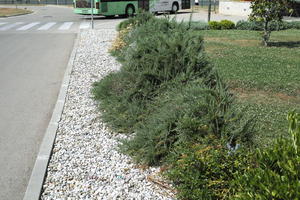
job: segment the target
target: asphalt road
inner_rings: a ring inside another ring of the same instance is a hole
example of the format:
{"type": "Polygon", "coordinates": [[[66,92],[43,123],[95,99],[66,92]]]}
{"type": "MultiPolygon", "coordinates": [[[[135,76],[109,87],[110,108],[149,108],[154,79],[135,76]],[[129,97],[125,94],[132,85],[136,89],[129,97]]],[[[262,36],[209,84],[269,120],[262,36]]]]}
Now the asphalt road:
{"type": "MultiPolygon", "coordinates": [[[[72,8],[48,6],[27,7],[35,12],[33,14],[8,18],[0,18],[0,200],[20,200],[23,198],[40,145],[52,113],[59,91],[61,83],[76,36],[80,29],[80,24],[90,20],[88,16],[81,16],[73,14],[72,8]],[[17,30],[22,26],[34,23],[38,22],[39,24],[28,29],[17,30]],[[73,23],[72,27],[67,30],[58,30],[65,23],[73,23]],[[39,28],[47,26],[47,23],[56,23],[49,29],[38,30],[39,28]],[[9,28],[8,27],[15,23],[21,23],[16,26],[9,28]]],[[[102,17],[95,17],[95,29],[114,29],[118,23],[124,19],[119,18],[109,19],[102,17]]],[[[176,16],[177,20],[188,20],[191,14],[182,12],[176,16]]],[[[200,13],[192,16],[197,20],[205,20],[206,13],[200,13]]]]}
{"type": "MultiPolygon", "coordinates": [[[[71,53],[76,35],[76,31],[60,33],[54,33],[50,31],[46,31],[39,33],[22,31],[16,32],[2,31],[0,34],[0,200],[19,200],[23,198],[40,145],[52,113],[58,94],[63,76],[65,70],[71,53]]],[[[38,8],[34,8],[35,14],[10,18],[0,19],[0,21],[11,22],[16,22],[21,20],[25,22],[32,22],[33,20],[46,21],[51,19],[81,21],[79,17],[73,14],[71,9],[63,8],[57,8],[42,7],[38,8]]]]}

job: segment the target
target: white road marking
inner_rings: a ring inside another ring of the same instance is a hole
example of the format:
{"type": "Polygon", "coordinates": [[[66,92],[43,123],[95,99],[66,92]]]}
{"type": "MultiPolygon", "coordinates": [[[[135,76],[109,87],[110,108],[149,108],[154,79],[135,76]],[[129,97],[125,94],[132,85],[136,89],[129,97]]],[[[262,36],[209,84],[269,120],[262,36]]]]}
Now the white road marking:
{"type": "Polygon", "coordinates": [[[23,24],[23,22],[17,22],[15,23],[6,25],[0,28],[0,31],[3,31],[8,30],[16,26],[23,24]]]}
{"type": "Polygon", "coordinates": [[[82,29],[88,29],[90,26],[90,22],[83,22],[81,23],[79,28],[82,29]]]}
{"type": "Polygon", "coordinates": [[[55,22],[51,22],[47,23],[36,30],[48,30],[49,29],[57,23],[55,22]]]}
{"type": "Polygon", "coordinates": [[[60,30],[67,30],[72,26],[73,22],[65,22],[57,29],[60,30]]]}
{"type": "Polygon", "coordinates": [[[27,30],[41,23],[39,22],[34,22],[29,24],[28,24],[17,29],[19,31],[23,30],[27,30]]]}
{"type": "Polygon", "coordinates": [[[0,22],[0,26],[8,23],[6,22],[0,22]]]}

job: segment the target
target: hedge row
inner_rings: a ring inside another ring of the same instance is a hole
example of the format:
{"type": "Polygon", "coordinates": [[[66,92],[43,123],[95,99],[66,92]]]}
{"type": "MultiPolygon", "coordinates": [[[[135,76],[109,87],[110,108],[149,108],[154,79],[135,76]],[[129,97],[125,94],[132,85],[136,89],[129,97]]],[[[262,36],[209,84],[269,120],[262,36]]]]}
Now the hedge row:
{"type": "MultiPolygon", "coordinates": [[[[196,21],[190,22],[186,22],[184,23],[186,26],[195,30],[221,30],[228,29],[249,30],[263,31],[263,26],[262,22],[250,21],[238,21],[235,25],[235,23],[229,20],[223,20],[219,22],[215,21],[212,21],[208,23],[202,22],[194,22],[196,21]]],[[[290,29],[300,29],[300,21],[296,21],[290,22],[282,21],[284,22],[271,22],[269,26],[272,31],[276,31],[290,29]]]]}

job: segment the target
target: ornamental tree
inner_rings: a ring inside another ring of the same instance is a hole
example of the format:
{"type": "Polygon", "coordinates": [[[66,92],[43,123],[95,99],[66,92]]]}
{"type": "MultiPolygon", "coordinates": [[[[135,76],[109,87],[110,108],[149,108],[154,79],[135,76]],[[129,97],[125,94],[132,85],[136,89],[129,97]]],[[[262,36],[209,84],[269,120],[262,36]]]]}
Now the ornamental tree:
{"type": "Polygon", "coordinates": [[[262,41],[263,45],[268,46],[268,42],[270,37],[271,31],[270,26],[270,22],[273,21],[279,22],[282,21],[284,13],[293,12],[290,8],[290,4],[293,0],[255,0],[251,2],[251,6],[252,12],[250,15],[250,20],[253,21],[258,21],[263,23],[263,30],[262,41]]]}

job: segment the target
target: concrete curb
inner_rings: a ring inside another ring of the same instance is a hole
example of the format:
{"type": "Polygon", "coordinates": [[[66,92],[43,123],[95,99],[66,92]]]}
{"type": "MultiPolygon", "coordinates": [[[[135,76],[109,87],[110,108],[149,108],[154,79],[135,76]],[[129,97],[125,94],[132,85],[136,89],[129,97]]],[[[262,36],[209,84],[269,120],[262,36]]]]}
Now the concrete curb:
{"type": "Polygon", "coordinates": [[[76,56],[78,44],[80,39],[80,31],[75,41],[74,46],[65,72],[60,90],[55,107],[53,111],[52,116],[45,134],[37,157],[35,163],[30,179],[28,183],[26,191],[23,200],[39,200],[42,190],[43,183],[46,176],[47,171],[47,167],[51,157],[52,151],[56,136],[56,133],[58,128],[58,124],[61,118],[61,114],[62,114],[66,98],[71,74],[73,66],[74,61],[76,56]]]}
{"type": "Polygon", "coordinates": [[[20,16],[33,14],[35,12],[33,11],[29,12],[31,13],[25,13],[17,14],[6,16],[0,16],[0,18],[7,18],[20,16]]]}

